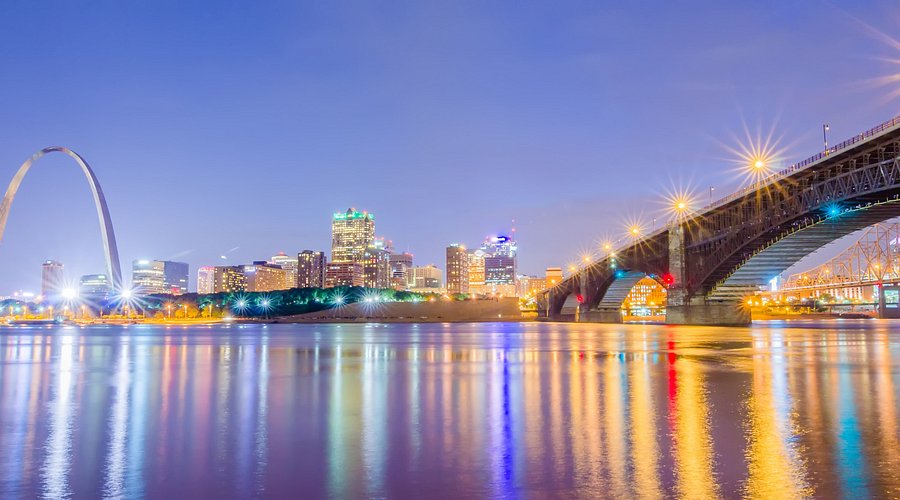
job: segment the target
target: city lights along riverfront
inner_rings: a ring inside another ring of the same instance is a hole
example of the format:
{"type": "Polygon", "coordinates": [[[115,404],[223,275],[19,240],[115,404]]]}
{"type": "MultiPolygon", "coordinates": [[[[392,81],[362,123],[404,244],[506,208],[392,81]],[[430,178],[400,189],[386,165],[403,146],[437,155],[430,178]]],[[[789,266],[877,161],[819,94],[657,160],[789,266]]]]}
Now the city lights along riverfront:
{"type": "Polygon", "coordinates": [[[0,499],[493,498],[900,498],[900,45],[898,5],[699,2],[648,6],[622,2],[416,2],[381,4],[334,2],[34,2],[9,2],[0,18],[0,111],[0,182],[8,181],[0,206],[0,499]]]}

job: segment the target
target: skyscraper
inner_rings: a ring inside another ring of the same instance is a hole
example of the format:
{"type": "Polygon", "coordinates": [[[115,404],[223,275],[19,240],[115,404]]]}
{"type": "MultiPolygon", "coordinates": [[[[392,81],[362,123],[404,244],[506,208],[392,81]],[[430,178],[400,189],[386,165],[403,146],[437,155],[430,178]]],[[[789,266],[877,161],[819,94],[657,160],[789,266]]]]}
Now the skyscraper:
{"type": "Polygon", "coordinates": [[[506,255],[498,255],[496,256],[485,256],[484,261],[485,285],[487,293],[504,296],[516,296],[517,292],[516,287],[515,259],[506,255]]]}
{"type": "Polygon", "coordinates": [[[468,293],[475,295],[481,295],[485,294],[485,261],[486,251],[479,249],[468,251],[468,293]]]}
{"type": "Polygon", "coordinates": [[[165,265],[162,261],[150,260],[134,260],[132,263],[132,285],[136,293],[147,295],[152,294],[159,294],[166,293],[165,282],[165,265]]]}
{"type": "Polygon", "coordinates": [[[364,274],[364,286],[371,288],[389,288],[391,285],[391,270],[390,251],[383,247],[383,240],[376,240],[373,246],[368,247],[365,251],[363,260],[364,274]]]}
{"type": "Polygon", "coordinates": [[[469,292],[469,267],[468,263],[469,255],[465,247],[459,244],[452,244],[446,248],[446,274],[447,292],[454,294],[464,294],[469,292]]]}
{"type": "Polygon", "coordinates": [[[203,266],[198,269],[198,279],[197,281],[199,294],[210,294],[215,293],[215,267],[209,266],[203,266]]]}
{"type": "Polygon", "coordinates": [[[288,277],[287,288],[296,288],[298,285],[298,258],[293,256],[288,255],[283,252],[279,252],[278,254],[269,259],[269,263],[280,266],[287,271],[288,277]]]}
{"type": "Polygon", "coordinates": [[[517,253],[517,247],[515,242],[511,238],[501,235],[486,238],[481,248],[488,254],[494,256],[505,256],[515,258],[517,253]]]}
{"type": "Polygon", "coordinates": [[[164,267],[164,283],[165,293],[169,293],[175,295],[181,295],[188,292],[189,274],[189,265],[183,262],[167,261],[163,261],[164,267]]]}
{"type": "Polygon", "coordinates": [[[51,260],[47,260],[42,265],[42,271],[41,294],[45,299],[55,298],[60,294],[64,285],[64,267],[62,263],[51,260]]]}
{"type": "Polygon", "coordinates": [[[365,250],[373,244],[375,237],[375,215],[349,208],[345,213],[338,212],[333,215],[332,228],[332,262],[363,262],[365,250]]]}
{"type": "Polygon", "coordinates": [[[508,236],[499,235],[487,238],[481,247],[486,254],[484,261],[485,292],[505,296],[516,296],[517,246],[508,236]]]}
{"type": "Polygon", "coordinates": [[[304,250],[298,254],[297,282],[297,286],[301,288],[325,288],[326,261],[324,252],[318,252],[310,250],[304,250]]]}
{"type": "Polygon", "coordinates": [[[179,262],[141,259],[132,261],[132,286],[139,294],[167,294],[180,295],[186,293],[188,287],[189,267],[187,263],[179,262]]]}
{"type": "Polygon", "coordinates": [[[413,267],[413,254],[406,252],[396,254],[391,254],[389,258],[391,270],[391,283],[393,288],[397,290],[405,290],[409,288],[408,279],[408,270],[413,267]]]}

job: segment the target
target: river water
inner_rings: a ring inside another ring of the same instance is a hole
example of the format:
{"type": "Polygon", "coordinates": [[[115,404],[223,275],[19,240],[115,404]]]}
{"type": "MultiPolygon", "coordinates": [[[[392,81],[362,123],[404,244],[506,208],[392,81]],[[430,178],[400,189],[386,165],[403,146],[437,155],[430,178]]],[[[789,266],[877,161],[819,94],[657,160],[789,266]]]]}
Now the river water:
{"type": "Polygon", "coordinates": [[[684,497],[900,497],[900,322],[854,321],[757,323],[753,328],[714,328],[631,325],[508,323],[464,324],[39,327],[0,328],[0,497],[140,498],[363,497],[684,497]]]}

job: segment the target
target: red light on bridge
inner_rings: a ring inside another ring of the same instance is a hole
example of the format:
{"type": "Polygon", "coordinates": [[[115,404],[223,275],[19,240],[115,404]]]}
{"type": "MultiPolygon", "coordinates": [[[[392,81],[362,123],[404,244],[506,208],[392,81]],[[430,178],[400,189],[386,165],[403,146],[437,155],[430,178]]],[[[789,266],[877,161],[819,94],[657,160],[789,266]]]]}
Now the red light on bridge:
{"type": "Polygon", "coordinates": [[[582,303],[584,302],[583,297],[581,294],[577,294],[576,297],[578,303],[582,303]]]}
{"type": "Polygon", "coordinates": [[[662,276],[662,280],[665,286],[668,287],[674,284],[675,281],[673,276],[671,274],[667,273],[662,276]]]}

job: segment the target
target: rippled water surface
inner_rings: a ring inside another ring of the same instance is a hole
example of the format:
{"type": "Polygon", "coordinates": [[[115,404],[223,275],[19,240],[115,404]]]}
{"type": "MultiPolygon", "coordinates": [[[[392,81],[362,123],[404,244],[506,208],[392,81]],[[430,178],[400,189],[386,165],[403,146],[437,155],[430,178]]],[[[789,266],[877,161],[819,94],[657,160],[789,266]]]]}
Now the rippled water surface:
{"type": "Polygon", "coordinates": [[[558,497],[589,496],[693,498],[751,496],[900,497],[900,322],[760,323],[749,329],[580,324],[273,325],[182,327],[0,328],[0,497],[242,498],[255,497],[558,497]]]}

